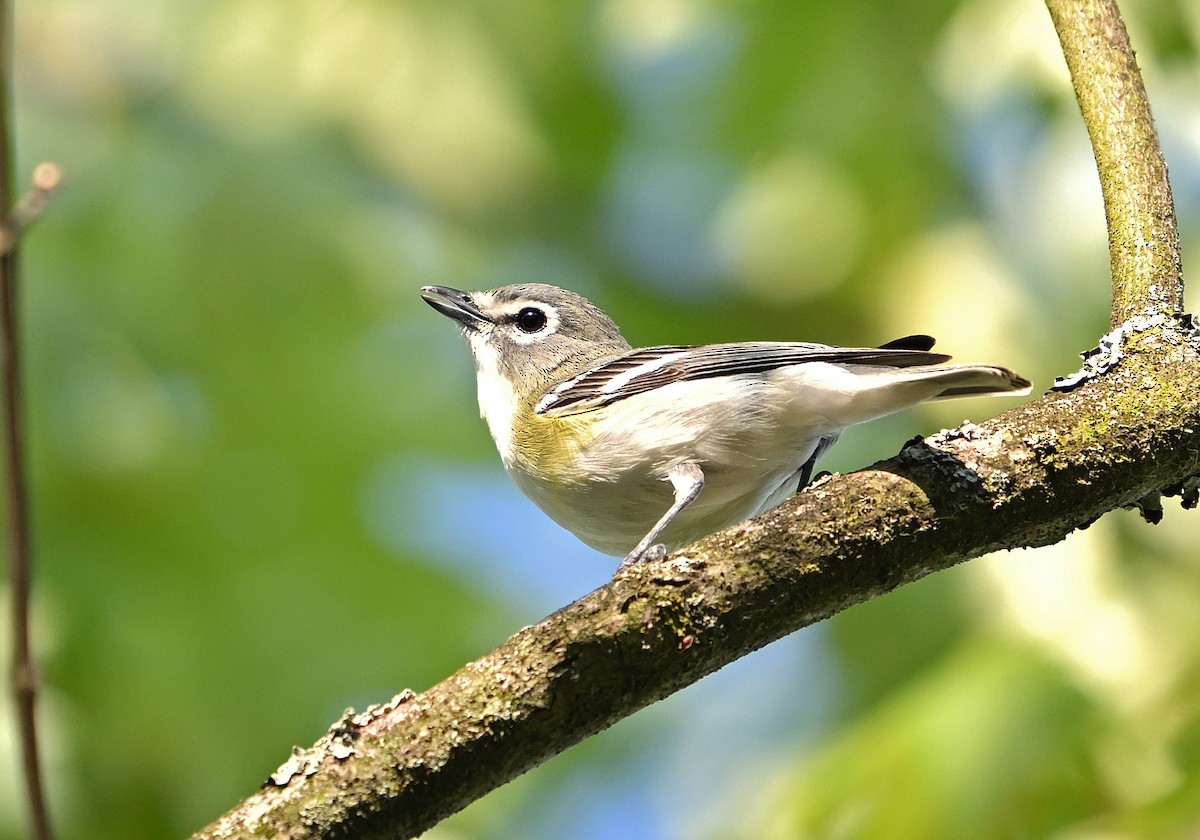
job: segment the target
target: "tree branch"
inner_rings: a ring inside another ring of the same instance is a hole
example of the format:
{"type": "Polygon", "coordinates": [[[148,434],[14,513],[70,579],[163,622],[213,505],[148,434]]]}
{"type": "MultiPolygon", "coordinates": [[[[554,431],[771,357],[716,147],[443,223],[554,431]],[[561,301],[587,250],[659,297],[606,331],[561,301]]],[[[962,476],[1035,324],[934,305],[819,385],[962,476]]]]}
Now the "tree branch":
{"type": "Polygon", "coordinates": [[[0,211],[5,215],[0,221],[0,399],[3,405],[4,471],[7,523],[7,561],[12,603],[11,617],[12,645],[11,679],[31,835],[34,840],[48,840],[52,835],[42,775],[36,719],[37,682],[30,635],[30,603],[31,573],[27,484],[24,458],[18,301],[19,283],[18,247],[22,230],[38,216],[58,181],[58,168],[44,163],[35,173],[35,187],[13,206],[12,55],[12,7],[0,0],[0,211]]]}
{"type": "Polygon", "coordinates": [[[890,461],[809,489],[777,509],[678,552],[666,561],[637,567],[539,623],[427,691],[342,720],[313,750],[297,755],[273,777],[274,782],[194,837],[413,837],[481,795],[605,727],[760,646],[908,581],[996,549],[1050,544],[1100,515],[1200,471],[1200,446],[1193,431],[1200,422],[1200,339],[1172,320],[1133,336],[1130,350],[1106,376],[1069,393],[1054,393],[992,421],[910,445],[890,461]],[[1161,388],[1145,387],[1166,368],[1179,375],[1161,388]]]}
{"type": "Polygon", "coordinates": [[[1112,326],[1138,315],[1183,311],[1183,285],[1177,224],[1166,165],[1151,116],[1148,99],[1123,20],[1114,0],[1045,0],[1060,40],[1080,108],[1091,141],[1099,173],[1107,221],[1113,289],[1112,326]]]}
{"type": "Polygon", "coordinates": [[[808,488],[786,504],[677,552],[665,561],[636,567],[537,624],[418,696],[406,691],[388,704],[342,718],[311,750],[299,751],[255,794],[197,835],[195,840],[254,836],[399,838],[415,836],[488,791],[614,722],[672,693],[746,653],[852,605],[967,559],[999,549],[1049,545],[1108,511],[1166,491],[1195,506],[1200,459],[1200,338],[1190,317],[1174,317],[1183,304],[1178,243],[1167,176],[1123,25],[1112,3],[1047,0],[1066,51],[1101,173],[1111,242],[1115,331],[1101,343],[1105,351],[1061,389],[978,427],[972,425],[907,445],[899,455],[871,468],[808,488]]]}

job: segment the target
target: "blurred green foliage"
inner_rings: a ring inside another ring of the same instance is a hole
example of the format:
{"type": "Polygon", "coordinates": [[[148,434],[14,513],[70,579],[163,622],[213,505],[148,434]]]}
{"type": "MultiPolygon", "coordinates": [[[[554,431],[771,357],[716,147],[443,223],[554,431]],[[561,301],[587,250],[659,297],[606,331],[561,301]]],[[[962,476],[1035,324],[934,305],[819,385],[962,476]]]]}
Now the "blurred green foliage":
{"type": "MultiPolygon", "coordinates": [[[[406,686],[420,690],[609,575],[614,564],[574,546],[507,487],[476,409],[467,351],[415,294],[425,282],[476,288],[523,279],[570,285],[611,312],[635,344],[789,337],[856,345],[927,330],[956,356],[1012,365],[1046,387],[1107,325],[1106,256],[1096,176],[1044,8],[1015,0],[865,2],[318,0],[46,0],[16,3],[20,172],[44,158],[59,162],[68,182],[26,244],[23,303],[37,559],[37,634],[46,685],[43,708],[54,819],[65,838],[183,837],[253,790],[297,743],[310,744],[346,706],[382,701],[406,686]]],[[[1191,516],[1171,507],[1157,530],[1119,512],[1056,548],[980,560],[873,602],[757,654],[525,776],[434,830],[438,838],[578,837],[933,838],[1186,838],[1200,829],[1200,584],[1191,516]]],[[[1197,242],[1200,5],[1148,0],[1126,9],[1168,154],[1187,246],[1197,242]]],[[[848,470],[894,452],[907,437],[1010,406],[982,400],[914,411],[848,435],[826,465],[848,470]]],[[[10,726],[0,732],[0,838],[24,836],[10,726]]]]}

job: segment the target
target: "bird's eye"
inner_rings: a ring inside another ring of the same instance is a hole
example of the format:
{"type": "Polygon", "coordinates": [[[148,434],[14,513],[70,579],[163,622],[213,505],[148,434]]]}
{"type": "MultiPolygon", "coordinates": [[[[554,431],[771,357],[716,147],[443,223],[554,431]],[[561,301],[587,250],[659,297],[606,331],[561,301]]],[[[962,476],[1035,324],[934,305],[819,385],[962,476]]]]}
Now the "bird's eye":
{"type": "Polygon", "coordinates": [[[522,332],[529,333],[535,333],[544,328],[547,322],[547,316],[542,310],[534,307],[525,307],[517,313],[515,321],[517,326],[522,332]]]}

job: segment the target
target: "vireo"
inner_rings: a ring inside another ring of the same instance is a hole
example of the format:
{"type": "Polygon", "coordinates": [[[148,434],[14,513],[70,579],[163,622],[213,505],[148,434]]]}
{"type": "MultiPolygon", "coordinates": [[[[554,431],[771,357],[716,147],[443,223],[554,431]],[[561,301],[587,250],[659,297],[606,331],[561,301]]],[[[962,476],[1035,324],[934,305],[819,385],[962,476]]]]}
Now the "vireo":
{"type": "Polygon", "coordinates": [[[578,294],[546,284],[520,284],[475,293],[428,285],[420,290],[425,302],[457,322],[474,356],[480,407],[507,471],[520,489],[554,520],[601,553],[626,556],[620,567],[640,561],[652,547],[675,548],[777,505],[809,482],[816,462],[846,428],[931,399],[986,394],[1025,394],[1031,383],[1007,369],[989,365],[947,365],[950,356],[930,352],[934,339],[917,334],[874,348],[848,348],[800,342],[759,342],[632,348],[606,313],[578,294]]]}

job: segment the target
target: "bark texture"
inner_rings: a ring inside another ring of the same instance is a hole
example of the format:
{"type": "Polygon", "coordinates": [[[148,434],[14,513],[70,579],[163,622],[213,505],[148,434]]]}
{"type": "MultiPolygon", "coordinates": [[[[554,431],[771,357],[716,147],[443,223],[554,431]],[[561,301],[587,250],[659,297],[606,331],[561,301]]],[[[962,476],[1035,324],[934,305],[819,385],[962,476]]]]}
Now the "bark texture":
{"type": "Polygon", "coordinates": [[[1149,102],[1123,20],[1113,0],[1045,0],[1059,38],[1096,159],[1106,212],[1113,286],[1112,326],[1138,314],[1182,311],[1182,274],[1176,217],[1163,154],[1151,116],[1149,102]]]}

